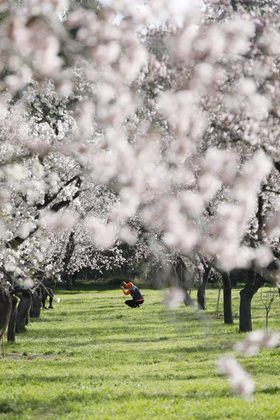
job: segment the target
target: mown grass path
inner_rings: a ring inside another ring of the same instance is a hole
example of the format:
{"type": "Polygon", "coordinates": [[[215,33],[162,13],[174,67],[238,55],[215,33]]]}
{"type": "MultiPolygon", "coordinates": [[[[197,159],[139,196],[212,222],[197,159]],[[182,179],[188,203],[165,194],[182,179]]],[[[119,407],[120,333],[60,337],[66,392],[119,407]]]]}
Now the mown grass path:
{"type": "MultiPolygon", "coordinates": [[[[60,292],[61,302],[56,304],[54,310],[43,311],[41,319],[31,322],[26,333],[18,336],[16,343],[6,345],[6,358],[0,361],[0,419],[42,419],[47,418],[102,419],[280,419],[280,349],[266,350],[252,358],[238,358],[256,380],[256,391],[254,401],[249,403],[233,396],[226,381],[217,374],[214,360],[227,352],[231,353],[232,344],[244,336],[237,333],[238,321],[232,326],[223,325],[222,319],[217,319],[214,314],[217,294],[215,290],[207,292],[208,301],[206,314],[200,314],[185,307],[170,313],[162,305],[162,291],[144,290],[146,302],[140,309],[130,309],[124,305],[120,290],[98,290],[80,291],[60,292]]],[[[254,301],[254,328],[262,328],[264,324],[264,312],[257,295],[254,301]]],[[[278,297],[271,312],[270,326],[275,329],[280,327],[280,307],[278,297]]],[[[238,291],[234,290],[234,313],[238,309],[238,291]]]]}

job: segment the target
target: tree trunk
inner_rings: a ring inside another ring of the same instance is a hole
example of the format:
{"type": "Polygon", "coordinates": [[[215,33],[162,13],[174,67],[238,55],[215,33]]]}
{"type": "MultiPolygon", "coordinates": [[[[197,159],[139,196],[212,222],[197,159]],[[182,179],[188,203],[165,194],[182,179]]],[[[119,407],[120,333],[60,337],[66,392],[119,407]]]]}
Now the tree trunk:
{"type": "Polygon", "coordinates": [[[240,292],[240,299],[239,322],[239,332],[245,332],[252,331],[251,303],[253,297],[260,287],[264,285],[265,279],[258,275],[254,271],[250,271],[250,276],[244,288],[240,292]]]}
{"type": "Polygon", "coordinates": [[[66,246],[65,254],[63,260],[63,266],[62,270],[61,279],[66,286],[67,290],[72,290],[73,283],[72,280],[72,275],[67,272],[68,266],[74,251],[75,247],[74,236],[74,232],[71,232],[66,246]]]}
{"type": "Polygon", "coordinates": [[[231,0],[231,4],[234,11],[237,11],[237,0],[231,0]]]}
{"type": "Polygon", "coordinates": [[[32,302],[30,310],[30,317],[33,318],[38,318],[40,317],[41,307],[41,297],[40,290],[38,287],[32,294],[32,302]]]}
{"type": "Polygon", "coordinates": [[[67,291],[68,290],[72,290],[73,288],[73,282],[74,284],[72,276],[73,275],[67,274],[64,276],[64,280],[63,280],[66,286],[67,291]]]}
{"type": "Polygon", "coordinates": [[[31,292],[25,289],[22,293],[18,307],[17,313],[16,326],[16,331],[17,333],[21,332],[25,330],[25,326],[28,324],[30,308],[31,308],[31,300],[32,300],[31,296],[31,292]]]}
{"type": "Polygon", "coordinates": [[[9,320],[12,308],[12,302],[10,294],[4,287],[3,285],[0,285],[0,339],[2,338],[8,325],[9,320]]]}
{"type": "Polygon", "coordinates": [[[216,316],[219,317],[219,312],[220,300],[221,290],[221,286],[219,286],[218,293],[217,301],[216,306],[216,316]]]}
{"type": "Polygon", "coordinates": [[[194,302],[190,295],[191,291],[187,289],[183,288],[185,289],[183,289],[185,293],[184,302],[184,304],[187,306],[193,306],[194,304],[194,302]]]}
{"type": "Polygon", "coordinates": [[[199,309],[205,310],[206,306],[206,298],[205,293],[209,276],[211,270],[211,266],[209,265],[210,266],[205,266],[203,276],[202,282],[199,286],[197,292],[197,300],[199,309]]]}
{"type": "Polygon", "coordinates": [[[184,291],[185,295],[184,302],[186,306],[193,306],[194,304],[193,300],[190,295],[191,291],[191,287],[192,285],[188,280],[186,277],[186,266],[182,258],[177,256],[177,260],[174,268],[177,277],[178,285],[184,291]]]}
{"type": "Polygon", "coordinates": [[[270,310],[266,309],[266,332],[268,329],[268,323],[269,315],[269,311],[270,310]]]}
{"type": "Polygon", "coordinates": [[[222,274],[223,286],[223,295],[224,315],[224,323],[227,324],[233,324],[232,305],[232,300],[231,285],[229,273],[225,272],[222,274]]]}
{"type": "Polygon", "coordinates": [[[261,193],[258,196],[258,209],[256,215],[258,223],[258,227],[257,232],[258,241],[261,242],[263,241],[263,227],[264,229],[263,211],[264,201],[262,196],[261,193]]]}
{"type": "Polygon", "coordinates": [[[15,295],[12,298],[12,308],[8,326],[7,337],[8,341],[13,342],[15,341],[16,319],[17,321],[17,306],[18,300],[15,295]]]}
{"type": "Polygon", "coordinates": [[[251,313],[251,300],[252,298],[250,294],[245,290],[246,286],[245,287],[245,288],[240,291],[240,301],[239,322],[239,331],[242,332],[247,332],[252,330],[251,313]]]}

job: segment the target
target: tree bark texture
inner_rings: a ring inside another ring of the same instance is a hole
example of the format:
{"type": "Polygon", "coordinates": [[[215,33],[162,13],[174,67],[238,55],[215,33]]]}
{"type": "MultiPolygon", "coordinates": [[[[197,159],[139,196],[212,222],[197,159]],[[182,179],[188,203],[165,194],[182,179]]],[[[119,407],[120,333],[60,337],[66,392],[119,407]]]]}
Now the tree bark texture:
{"type": "Polygon", "coordinates": [[[12,296],[12,308],[9,321],[7,334],[7,338],[9,342],[14,342],[15,340],[16,321],[17,319],[17,306],[18,300],[16,296],[12,296]]]}
{"type": "Polygon", "coordinates": [[[261,193],[258,196],[258,209],[256,215],[258,223],[258,228],[257,233],[258,241],[261,242],[263,241],[263,232],[264,224],[263,211],[264,201],[262,196],[261,193]]]}
{"type": "Polygon", "coordinates": [[[25,289],[22,293],[18,307],[17,313],[16,326],[16,331],[17,333],[21,332],[25,330],[25,326],[28,324],[29,320],[29,316],[31,305],[32,300],[31,296],[31,292],[25,289]]]}
{"type": "Polygon", "coordinates": [[[30,311],[30,317],[33,318],[38,318],[40,317],[41,309],[41,297],[40,288],[37,288],[32,294],[32,299],[30,311]]]}
{"type": "Polygon", "coordinates": [[[225,272],[222,274],[223,286],[223,295],[224,315],[224,323],[227,324],[233,324],[232,305],[232,298],[231,283],[229,273],[225,272]]]}
{"type": "Polygon", "coordinates": [[[197,292],[197,300],[199,309],[205,310],[206,306],[206,298],[205,294],[209,276],[211,270],[211,266],[209,265],[210,266],[205,266],[203,275],[202,282],[199,286],[197,292]]]}
{"type": "Polygon", "coordinates": [[[12,302],[10,294],[4,287],[3,285],[0,285],[0,339],[1,339],[6,330],[6,329],[8,325],[10,316],[12,308],[12,302]]]}
{"type": "Polygon", "coordinates": [[[74,232],[71,232],[66,246],[65,254],[63,260],[63,268],[62,270],[61,279],[65,284],[68,290],[72,290],[72,276],[71,274],[67,272],[68,266],[74,251],[75,247],[74,236],[74,232]]]}
{"type": "Polygon", "coordinates": [[[260,287],[262,287],[265,283],[265,279],[256,273],[252,269],[250,275],[244,287],[240,292],[240,297],[239,320],[239,332],[245,332],[252,331],[252,323],[251,306],[251,302],[253,297],[260,287]]]}

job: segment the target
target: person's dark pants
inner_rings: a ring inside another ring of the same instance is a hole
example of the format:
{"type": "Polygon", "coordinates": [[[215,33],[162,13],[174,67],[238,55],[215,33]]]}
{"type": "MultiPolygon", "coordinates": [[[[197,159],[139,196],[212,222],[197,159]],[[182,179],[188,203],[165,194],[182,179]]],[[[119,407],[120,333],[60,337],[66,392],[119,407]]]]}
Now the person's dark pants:
{"type": "Polygon", "coordinates": [[[43,291],[42,304],[44,309],[48,309],[46,307],[46,300],[48,296],[49,298],[49,308],[51,308],[52,310],[53,306],[52,307],[53,302],[54,294],[52,289],[47,289],[43,291]]]}
{"type": "Polygon", "coordinates": [[[131,300],[127,300],[126,299],[125,304],[132,308],[134,308],[138,307],[142,304],[143,304],[144,301],[139,301],[139,302],[129,299],[131,300]]]}
{"type": "Polygon", "coordinates": [[[52,307],[53,301],[53,294],[51,295],[49,295],[49,308],[53,309],[53,305],[52,307]]]}

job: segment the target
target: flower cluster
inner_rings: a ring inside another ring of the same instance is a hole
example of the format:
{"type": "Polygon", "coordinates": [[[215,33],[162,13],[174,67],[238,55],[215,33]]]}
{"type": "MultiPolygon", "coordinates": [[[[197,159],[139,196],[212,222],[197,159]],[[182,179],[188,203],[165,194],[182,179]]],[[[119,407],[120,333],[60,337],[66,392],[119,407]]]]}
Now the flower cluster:
{"type": "Polygon", "coordinates": [[[28,0],[17,5],[4,2],[0,5],[5,17],[0,24],[0,89],[1,185],[0,208],[1,213],[0,238],[4,248],[11,246],[17,247],[43,231],[58,239],[77,230],[81,221],[94,248],[101,250],[117,249],[120,241],[132,247],[144,242],[141,234],[145,231],[146,245],[154,255],[157,248],[165,248],[168,254],[191,255],[195,253],[213,261],[223,270],[256,266],[266,267],[278,252],[279,198],[279,102],[279,26],[275,17],[276,2],[267,7],[239,8],[236,14],[230,2],[152,0],[148,2],[133,2],[126,0],[93,2],[83,7],[80,2],[28,0]],[[84,212],[87,191],[90,203],[97,188],[103,188],[104,200],[112,194],[115,198],[101,211],[84,212]]]}

